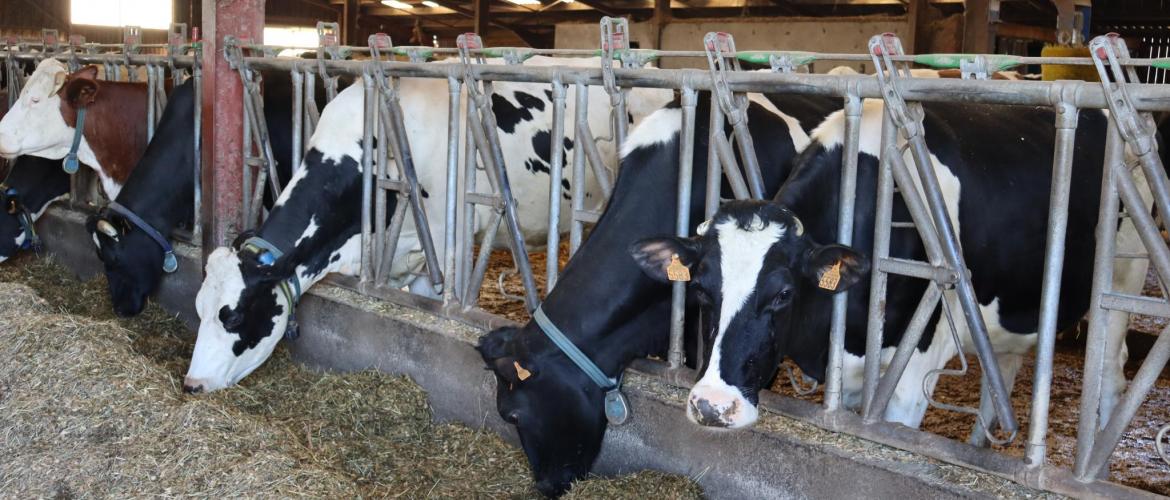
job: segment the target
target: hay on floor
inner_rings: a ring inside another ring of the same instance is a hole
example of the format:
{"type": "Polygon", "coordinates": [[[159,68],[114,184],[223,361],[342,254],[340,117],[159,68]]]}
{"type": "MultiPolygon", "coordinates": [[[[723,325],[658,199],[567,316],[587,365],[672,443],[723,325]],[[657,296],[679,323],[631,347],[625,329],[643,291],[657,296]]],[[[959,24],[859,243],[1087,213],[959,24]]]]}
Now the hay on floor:
{"type": "MultiPolygon", "coordinates": [[[[19,281],[29,286],[0,284],[0,306],[6,310],[0,328],[0,426],[0,462],[15,465],[0,467],[0,490],[19,496],[143,496],[147,495],[367,497],[537,497],[524,455],[488,430],[433,422],[425,392],[407,378],[372,371],[344,374],[320,373],[295,365],[281,347],[267,363],[233,389],[195,397],[181,395],[179,387],[195,339],[178,320],[153,304],[136,319],[114,318],[102,277],[81,283],[47,259],[21,257],[0,267],[0,281],[19,281]]],[[[571,498],[632,498],[651,491],[664,498],[699,498],[702,490],[687,478],[652,471],[615,478],[593,478],[576,484],[571,498]]]]}

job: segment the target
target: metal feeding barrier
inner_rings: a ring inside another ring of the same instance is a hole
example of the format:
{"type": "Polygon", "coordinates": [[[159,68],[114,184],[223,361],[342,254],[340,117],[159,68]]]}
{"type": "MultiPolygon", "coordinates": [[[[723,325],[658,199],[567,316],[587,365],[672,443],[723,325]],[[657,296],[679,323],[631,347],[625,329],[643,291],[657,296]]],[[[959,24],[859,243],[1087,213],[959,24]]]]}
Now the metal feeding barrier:
{"type": "Polygon", "coordinates": [[[374,199],[373,222],[367,215],[370,210],[363,210],[362,231],[363,263],[363,281],[371,281],[386,286],[408,206],[423,250],[429,282],[441,293],[444,286],[444,275],[432,237],[407,134],[404,115],[400,103],[399,81],[397,77],[387,78],[377,63],[394,46],[389,36],[380,33],[368,37],[374,63],[370,65],[369,78],[365,79],[367,100],[366,113],[372,116],[378,132],[378,145],[377,164],[368,169],[363,161],[363,206],[369,206],[370,190],[377,189],[374,199]],[[387,231],[386,214],[387,195],[391,191],[398,199],[387,231]],[[396,180],[390,175],[389,163],[393,159],[399,173],[396,180]]]}
{"type": "MultiPolygon", "coordinates": [[[[1077,115],[1083,109],[1110,109],[1110,121],[1094,274],[1086,371],[1075,476],[1085,482],[1099,477],[1124,429],[1170,356],[1170,335],[1162,334],[1104,429],[1098,430],[1106,312],[1111,309],[1170,317],[1170,306],[1163,300],[1123,296],[1110,290],[1119,201],[1130,207],[1142,205],[1123,155],[1127,148],[1138,160],[1161,213],[1170,213],[1170,183],[1152,148],[1148,112],[1170,110],[1170,88],[1136,83],[1133,68],[1167,66],[1168,59],[1131,59],[1117,37],[1093,40],[1094,58],[1055,58],[957,54],[906,55],[893,35],[874,36],[866,54],[830,54],[784,51],[736,51],[732,36],[715,32],[704,38],[704,51],[660,51],[629,49],[626,23],[611,19],[603,21],[601,50],[547,50],[485,47],[475,34],[460,36],[457,49],[394,47],[386,37],[371,37],[369,50],[372,62],[319,57],[315,63],[237,53],[237,67],[253,71],[294,71],[295,105],[307,108],[312,87],[302,87],[314,74],[364,76],[366,102],[362,280],[359,290],[374,294],[395,255],[394,244],[408,208],[421,238],[428,230],[427,217],[443,216],[443,248],[423,241],[428,280],[441,287],[444,306],[431,306],[387,292],[377,295],[468,321],[491,321],[469,315],[486,272],[486,258],[502,223],[526,290],[524,301],[532,309],[538,300],[511,194],[490,102],[493,81],[548,84],[553,107],[552,138],[563,136],[569,85],[576,87],[575,139],[594,144],[574,149],[573,175],[585,178],[587,160],[597,181],[604,186],[604,161],[588,149],[605,138],[593,138],[581,116],[588,104],[588,86],[604,86],[615,110],[622,106],[631,87],[681,90],[681,130],[676,233],[689,236],[696,111],[700,90],[712,93],[705,214],[717,210],[725,179],[734,198],[764,197],[761,172],[745,117],[746,92],[791,93],[843,99],[845,124],[837,243],[851,245],[863,98],[884,101],[879,180],[862,415],[855,418],[844,411],[842,392],[846,294],[835,296],[823,412],[801,417],[829,429],[864,436],[943,460],[987,470],[1039,488],[1054,484],[1031,471],[1045,466],[1048,413],[1077,115]],[[1043,106],[1054,110],[1056,131],[1035,374],[1025,458],[969,453],[937,444],[921,445],[879,422],[931,313],[940,307],[953,334],[959,321],[967,328],[986,377],[984,389],[990,404],[981,411],[929,402],[945,409],[975,413],[986,438],[993,441],[992,420],[1011,438],[1018,427],[983,324],[959,243],[924,141],[921,102],[949,102],[1043,106]],[[415,168],[439,168],[434,165],[414,165],[398,101],[411,98],[398,90],[401,77],[447,80],[449,113],[444,214],[427,214],[419,201],[415,168]],[[931,281],[884,375],[878,363],[882,337],[881,306],[890,273],[931,281]],[[990,73],[1025,64],[1096,65],[1105,82],[989,80],[990,73]],[[926,249],[925,263],[889,257],[892,230],[916,230],[926,249]],[[797,71],[817,61],[855,61],[875,64],[878,75],[817,75],[797,71]],[[534,54],[603,56],[601,67],[527,66],[519,63],[534,54]],[[661,57],[703,57],[708,69],[642,69],[640,64],[661,57]],[[908,64],[961,70],[962,80],[911,78],[908,64]],[[476,206],[489,206],[491,215],[481,241],[474,240],[476,206]],[[912,221],[892,221],[894,193],[906,202],[912,221]],[[424,58],[441,54],[459,55],[459,63],[423,64],[424,58]],[[769,65],[771,72],[740,71],[740,62],[769,65]],[[491,191],[479,192],[475,180],[482,168],[491,191]],[[397,197],[396,210],[387,221],[385,199],[397,197]],[[505,64],[488,64],[487,57],[503,57],[505,64]],[[409,58],[409,62],[383,59],[391,55],[409,58]],[[398,166],[394,173],[388,167],[391,156],[398,166]],[[478,243],[479,258],[470,256],[478,243]]],[[[1148,212],[1129,213],[1163,282],[1170,276],[1170,256],[1148,212]]],[[[556,254],[560,183],[565,165],[561,141],[551,141],[548,252],[556,254]]],[[[674,288],[668,368],[683,369],[682,288],[674,288]]],[[[577,181],[570,245],[574,251],[584,235],[572,236],[576,227],[597,219],[575,201],[583,198],[583,182],[577,181]]],[[[624,114],[613,113],[611,138],[620,146],[624,114]]],[[[559,267],[551,262],[546,271],[552,285],[559,267]]],[[[306,121],[312,112],[293,113],[306,121]]],[[[297,132],[307,139],[309,126],[297,132]]]]}
{"type": "MultiPolygon", "coordinates": [[[[168,44],[141,44],[141,29],[135,26],[124,27],[122,44],[87,43],[83,35],[69,35],[66,45],[62,46],[57,30],[43,29],[40,42],[30,42],[8,36],[3,51],[3,70],[8,87],[10,107],[18,100],[25,78],[23,64],[30,63],[36,64],[50,57],[65,63],[70,71],[77,71],[85,65],[100,65],[107,81],[138,81],[138,67],[146,74],[147,98],[147,139],[152,138],[167,103],[168,86],[176,86],[191,78],[196,98],[194,113],[194,219],[190,233],[178,229],[174,235],[190,242],[199,241],[201,227],[201,173],[202,73],[200,64],[202,45],[195,30],[193,39],[189,41],[187,25],[183,23],[171,23],[168,32],[168,44]],[[150,54],[143,53],[143,48],[155,52],[150,54]]],[[[104,202],[88,195],[92,180],[88,174],[72,176],[70,194],[71,204],[76,208],[84,204],[97,205],[104,202]]]]}
{"type": "MultiPolygon", "coordinates": [[[[903,55],[901,43],[892,33],[874,36],[868,43],[884,102],[881,155],[875,231],[871,288],[863,387],[863,414],[866,422],[877,422],[882,418],[897,385],[929,322],[931,316],[941,302],[950,320],[949,300],[942,300],[945,293],[957,296],[984,375],[985,390],[989,393],[1000,427],[1014,436],[1017,427],[1011,406],[1009,392],[1003,381],[953,224],[926,144],[923,123],[924,114],[921,103],[906,102],[899,81],[910,77],[908,63],[893,63],[889,55],[903,55]],[[889,273],[931,280],[884,374],[880,372],[887,283],[889,273]],[[894,185],[907,207],[926,251],[929,263],[889,258],[894,185]],[[911,153],[922,188],[920,194],[897,139],[900,133],[911,153]]],[[[989,428],[986,416],[976,414],[985,430],[989,428]]],[[[948,321],[952,336],[957,334],[955,325],[948,321]]]]}

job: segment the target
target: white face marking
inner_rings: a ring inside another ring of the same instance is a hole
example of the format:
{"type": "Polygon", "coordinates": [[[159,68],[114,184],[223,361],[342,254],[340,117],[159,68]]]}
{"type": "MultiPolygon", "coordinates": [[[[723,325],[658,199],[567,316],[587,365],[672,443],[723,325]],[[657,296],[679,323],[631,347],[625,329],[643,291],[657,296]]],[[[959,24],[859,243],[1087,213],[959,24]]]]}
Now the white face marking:
{"type": "MultiPolygon", "coordinates": [[[[204,391],[211,391],[231,386],[248,374],[269,356],[279,340],[279,336],[269,335],[254,348],[244,351],[238,358],[233,351],[234,343],[241,338],[237,335],[227,332],[219,318],[219,312],[224,307],[235,308],[245,286],[239,267],[240,259],[231,248],[223,247],[217,249],[209,256],[206,268],[206,276],[196,298],[196,311],[200,318],[200,325],[193,355],[186,379],[188,385],[201,385],[204,391]]],[[[274,319],[275,327],[283,327],[279,317],[274,319]]]]}
{"type": "Polygon", "coordinates": [[[64,65],[54,59],[44,59],[28,79],[16,103],[0,121],[0,155],[9,158],[31,154],[52,159],[63,158],[68,151],[72,138],[73,129],[66,125],[60,113],[60,98],[56,93],[67,72],[64,65]]]}
{"type": "MultiPolygon", "coordinates": [[[[770,248],[785,235],[787,229],[783,224],[767,223],[756,216],[746,230],[738,228],[735,222],[730,220],[715,225],[721,256],[720,268],[722,275],[720,317],[717,334],[711,349],[712,353],[703,377],[692,389],[690,395],[691,401],[701,401],[722,413],[721,420],[730,428],[740,428],[753,424],[758,416],[758,410],[742,395],[740,391],[723,380],[720,370],[721,344],[731,322],[753,292],[766,255],[770,248]]],[[[693,421],[698,422],[692,405],[688,403],[688,417],[693,421]]]]}

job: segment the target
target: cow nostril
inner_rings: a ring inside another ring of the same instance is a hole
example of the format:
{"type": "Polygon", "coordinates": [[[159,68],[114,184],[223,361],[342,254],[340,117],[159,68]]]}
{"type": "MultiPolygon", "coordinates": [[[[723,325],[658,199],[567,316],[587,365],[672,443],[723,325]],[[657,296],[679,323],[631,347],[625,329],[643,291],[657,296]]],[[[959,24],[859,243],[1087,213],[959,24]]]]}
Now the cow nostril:
{"type": "Polygon", "coordinates": [[[187,394],[197,394],[202,393],[204,389],[203,385],[192,386],[184,384],[183,387],[183,392],[187,394]]]}
{"type": "Polygon", "coordinates": [[[699,398],[692,398],[689,402],[693,416],[700,425],[712,427],[728,427],[730,423],[723,419],[723,414],[705,399],[699,398]]]}

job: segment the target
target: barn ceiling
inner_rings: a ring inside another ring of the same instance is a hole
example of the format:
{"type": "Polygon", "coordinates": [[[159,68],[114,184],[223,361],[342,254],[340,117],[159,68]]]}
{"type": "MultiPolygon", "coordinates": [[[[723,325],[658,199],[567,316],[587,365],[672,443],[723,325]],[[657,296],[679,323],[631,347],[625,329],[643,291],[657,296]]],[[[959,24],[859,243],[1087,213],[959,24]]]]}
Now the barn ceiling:
{"type": "MultiPolygon", "coordinates": [[[[427,0],[285,0],[320,8],[331,8],[338,12],[344,11],[346,1],[359,6],[361,24],[401,35],[408,30],[415,43],[426,43],[432,34],[446,40],[459,33],[475,30],[475,3],[489,4],[490,22],[493,30],[513,35],[533,46],[551,46],[556,22],[597,22],[603,15],[627,17],[634,21],[648,21],[653,17],[655,0],[427,0]]],[[[670,0],[671,17],[675,19],[757,17],[905,15],[912,0],[670,0]]],[[[1001,20],[1044,27],[1053,26],[1056,12],[1052,0],[1001,0],[1001,20]]],[[[946,15],[963,12],[963,0],[925,0],[937,14],[946,15]]],[[[1161,3],[1167,0],[1129,0],[1140,3],[1161,3]]]]}
{"type": "MultiPolygon", "coordinates": [[[[653,17],[654,0],[533,0],[527,1],[489,0],[491,25],[513,32],[532,45],[544,45],[552,39],[555,24],[563,22],[597,22],[603,15],[627,17],[634,21],[647,21],[653,17]]],[[[671,16],[676,19],[703,18],[796,16],[903,15],[906,11],[906,0],[671,0],[671,16]]],[[[430,0],[425,4],[420,0],[401,0],[397,2],[385,2],[378,0],[359,0],[364,23],[384,24],[389,32],[393,27],[410,26],[429,34],[447,35],[474,30],[475,0],[430,0]]],[[[303,3],[327,4],[339,10],[343,8],[346,0],[294,0],[303,3]]],[[[953,6],[961,11],[962,0],[929,0],[940,7],[953,6]]]]}

